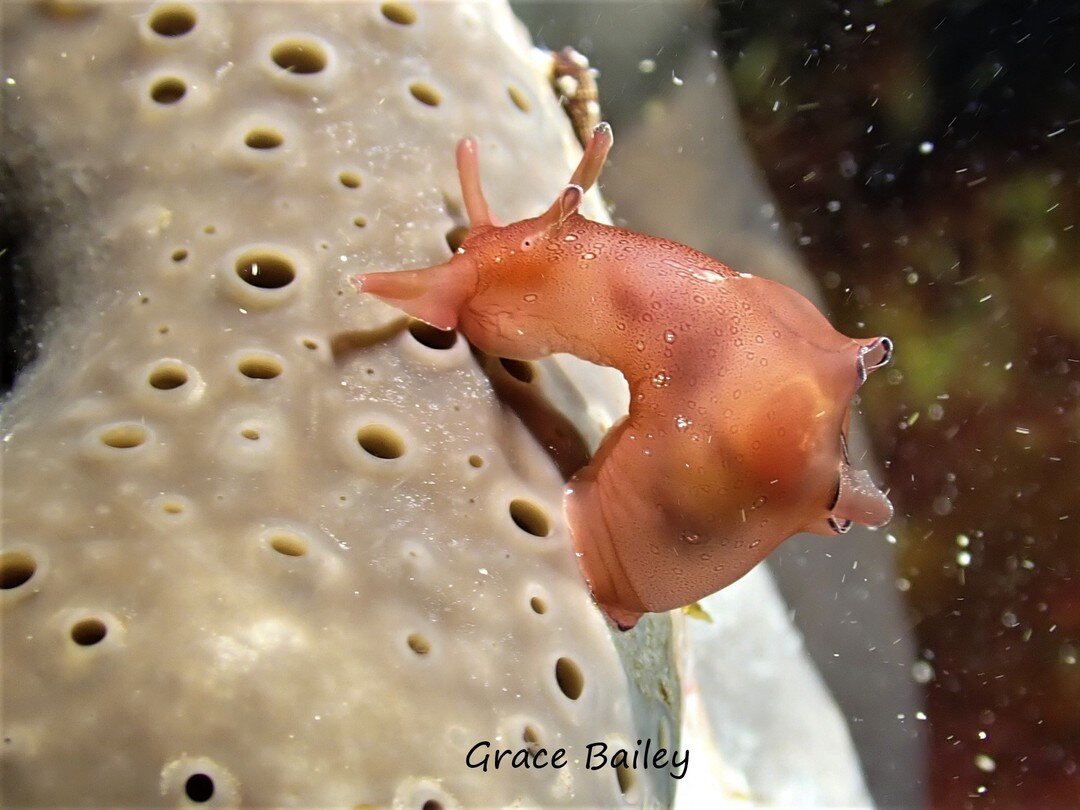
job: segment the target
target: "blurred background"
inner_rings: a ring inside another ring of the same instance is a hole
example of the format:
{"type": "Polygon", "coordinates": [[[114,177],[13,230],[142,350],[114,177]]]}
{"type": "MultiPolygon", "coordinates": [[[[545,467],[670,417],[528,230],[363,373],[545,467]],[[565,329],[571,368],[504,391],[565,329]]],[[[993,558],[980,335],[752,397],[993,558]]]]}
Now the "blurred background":
{"type": "Polygon", "coordinates": [[[865,387],[863,411],[903,522],[897,529],[900,562],[897,586],[907,597],[920,656],[912,675],[925,687],[930,747],[930,796],[936,806],[1076,806],[1080,799],[1080,454],[1080,138],[1080,4],[1073,2],[773,2],[723,4],[714,31],[734,86],[748,141],[765,173],[791,238],[822,285],[834,319],[851,329],[864,320],[895,338],[901,349],[884,385],[865,387]]]}
{"type": "MultiPolygon", "coordinates": [[[[1080,5],[1072,0],[866,0],[720,0],[710,3],[519,3],[516,8],[540,44],[553,49],[572,44],[598,67],[601,104],[617,135],[605,191],[617,220],[640,228],[639,209],[679,207],[651,186],[629,187],[626,136],[662,124],[673,141],[659,171],[676,172],[684,150],[701,156],[696,170],[681,179],[688,194],[707,177],[715,197],[727,196],[734,166],[709,163],[711,134],[695,122],[715,114],[710,105],[729,103],[768,202],[741,212],[745,232],[771,229],[810,271],[832,321],[846,334],[889,334],[899,347],[892,366],[862,389],[861,411],[898,514],[884,538],[894,555],[875,565],[896,600],[871,645],[888,644],[888,621],[912,654],[876,684],[851,663],[831,675],[831,647],[842,643],[823,620],[803,627],[811,649],[846,712],[876,798],[887,805],[920,802],[945,807],[1080,807],[1080,347],[1080,5]],[[873,695],[879,710],[853,708],[859,688],[873,695]],[[721,89],[681,104],[705,83],[721,89]]],[[[785,589],[799,622],[804,598],[785,589]]],[[[863,622],[856,608],[833,620],[863,622]]],[[[871,581],[866,617],[879,601],[871,581]]],[[[805,554],[829,555],[820,539],[805,554]]],[[[724,249],[695,244],[726,261],[724,249]]],[[[844,593],[829,580],[822,589],[844,593]]]]}

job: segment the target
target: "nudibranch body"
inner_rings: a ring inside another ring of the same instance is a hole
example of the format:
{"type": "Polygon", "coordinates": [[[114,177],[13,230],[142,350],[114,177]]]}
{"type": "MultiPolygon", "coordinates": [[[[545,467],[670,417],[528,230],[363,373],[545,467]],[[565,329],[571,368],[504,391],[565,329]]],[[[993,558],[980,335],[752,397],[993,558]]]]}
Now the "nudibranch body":
{"type": "Polygon", "coordinates": [[[848,465],[846,438],[852,396],[870,371],[887,363],[892,349],[888,338],[852,339],[839,334],[810,302],[783,284],[737,272],[688,246],[593,222],[576,213],[584,192],[596,181],[613,139],[608,125],[597,127],[570,182],[545,214],[503,227],[493,222],[480,186],[476,141],[464,139],[457,149],[458,170],[472,230],[448,263],[420,270],[359,275],[360,288],[437,327],[460,330],[481,351],[526,361],[562,351],[621,371],[630,385],[629,416],[609,431],[591,462],[569,481],[565,508],[582,569],[600,606],[623,628],[633,626],[643,613],[688,605],[740,578],[785,539],[798,532],[843,533],[854,522],[880,526],[892,516],[891,506],[866,473],[848,465]]]}

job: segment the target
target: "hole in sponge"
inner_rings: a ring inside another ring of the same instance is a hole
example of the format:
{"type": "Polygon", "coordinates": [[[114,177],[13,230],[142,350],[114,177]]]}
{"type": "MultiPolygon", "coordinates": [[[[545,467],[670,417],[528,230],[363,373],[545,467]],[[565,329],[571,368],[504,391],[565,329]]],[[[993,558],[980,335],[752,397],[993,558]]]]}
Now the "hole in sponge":
{"type": "Polygon", "coordinates": [[[101,433],[101,442],[110,447],[120,449],[128,449],[140,446],[146,441],[148,435],[146,429],[136,424],[127,424],[110,427],[101,433]]]}
{"type": "Polygon", "coordinates": [[[510,504],[509,509],[511,517],[516,525],[525,532],[538,537],[547,537],[550,532],[550,522],[545,512],[541,507],[530,501],[522,499],[514,499],[510,504]]]}
{"type": "Polygon", "coordinates": [[[367,219],[363,216],[356,216],[353,220],[354,225],[359,228],[365,228],[367,225],[367,219]]]}
{"type": "Polygon", "coordinates": [[[508,95],[514,105],[523,112],[530,112],[531,106],[527,97],[520,89],[512,85],[508,86],[508,95]]]}
{"type": "Polygon", "coordinates": [[[500,363],[512,377],[524,383],[531,383],[535,377],[535,371],[531,363],[523,361],[506,358],[500,358],[500,363]]]}
{"type": "Polygon", "coordinates": [[[339,174],[338,179],[342,186],[351,189],[355,189],[361,187],[361,177],[357,173],[349,171],[344,171],[339,174]]]}
{"type": "Polygon", "coordinates": [[[538,596],[533,596],[530,600],[530,607],[536,614],[541,615],[546,613],[548,609],[545,600],[538,596]]]}
{"type": "Polygon", "coordinates": [[[441,94],[432,86],[424,82],[415,82],[409,85],[409,91],[413,97],[425,105],[433,107],[440,106],[442,99],[441,94]]]}
{"type": "Polygon", "coordinates": [[[384,2],[381,7],[381,11],[384,17],[390,21],[399,25],[411,25],[415,23],[418,17],[417,13],[413,6],[408,3],[402,2],[384,2]]]}
{"type": "Polygon", "coordinates": [[[249,131],[245,137],[244,144],[250,148],[260,150],[270,150],[280,147],[284,142],[284,136],[279,132],[273,129],[262,127],[249,131]]]}
{"type": "Polygon", "coordinates": [[[189,377],[187,370],[182,366],[171,363],[164,363],[151,370],[148,379],[149,384],[154,388],[160,390],[172,390],[187,384],[189,377]]]}
{"type": "Polygon", "coordinates": [[[311,40],[295,38],[276,43],[271,50],[271,59],[281,68],[292,73],[304,75],[318,73],[325,69],[327,62],[327,55],[319,44],[311,40]]]}
{"type": "Polygon", "coordinates": [[[295,266],[285,255],[269,250],[261,249],[245,252],[236,260],[235,269],[238,276],[249,285],[263,289],[279,289],[288,285],[294,281],[296,274],[295,266]]]}
{"type": "Polygon", "coordinates": [[[616,775],[620,792],[625,795],[634,787],[635,779],[633,771],[625,765],[621,764],[616,766],[616,775]]]}
{"type": "Polygon", "coordinates": [[[563,694],[572,700],[576,700],[581,696],[584,686],[584,675],[579,666],[572,660],[566,657],[560,657],[556,663],[555,674],[558,685],[563,694]]]}
{"type": "Polygon", "coordinates": [[[192,775],[186,780],[184,790],[186,795],[189,800],[195,803],[204,803],[208,801],[213,797],[215,789],[214,781],[209,775],[202,773],[197,773],[192,775]]]}
{"type": "Polygon", "coordinates": [[[290,533],[279,533],[271,536],[269,540],[270,547],[275,551],[283,555],[293,557],[300,557],[306,555],[308,548],[308,544],[306,540],[298,535],[290,533]]]}
{"type": "Polygon", "coordinates": [[[83,0],[42,0],[39,6],[42,13],[51,18],[63,22],[74,21],[88,17],[100,10],[99,6],[83,0]]]}
{"type": "Polygon", "coordinates": [[[255,441],[259,439],[260,437],[259,431],[253,428],[245,428],[240,431],[242,437],[248,440],[255,441]]]}
{"type": "Polygon", "coordinates": [[[167,37],[175,37],[184,35],[191,31],[195,26],[197,18],[195,10],[189,6],[176,4],[169,4],[154,9],[151,13],[149,20],[150,28],[157,34],[167,37]]]}
{"type": "Polygon", "coordinates": [[[274,379],[284,371],[281,363],[274,357],[267,355],[250,355],[241,359],[238,364],[238,370],[246,377],[253,379],[274,379]]]}
{"type": "Polygon", "coordinates": [[[165,77],[157,81],[152,85],[150,93],[152,100],[158,104],[167,105],[174,104],[185,96],[187,88],[186,83],[181,79],[177,77],[165,77]]]}
{"type": "Polygon", "coordinates": [[[188,257],[189,253],[187,249],[179,248],[174,250],[171,256],[172,261],[178,263],[185,261],[188,257]]]}
{"type": "Polygon", "coordinates": [[[80,646],[93,646],[104,640],[109,630],[104,622],[96,618],[86,618],[77,622],[71,627],[70,634],[73,641],[80,646]]]}
{"type": "Polygon", "coordinates": [[[483,466],[484,462],[483,458],[479,455],[473,454],[468,457],[468,461],[470,465],[474,468],[479,468],[483,466]]]}
{"type": "Polygon", "coordinates": [[[408,636],[407,641],[409,647],[418,655],[427,655],[431,649],[430,643],[426,637],[421,634],[413,633],[408,636]]]}
{"type": "Polygon", "coordinates": [[[457,332],[453,330],[442,330],[418,320],[413,320],[408,327],[409,334],[418,342],[427,347],[438,350],[447,350],[454,346],[457,340],[457,332]]]}
{"type": "Polygon", "coordinates": [[[32,578],[37,569],[36,560],[31,556],[23,552],[3,552],[0,556],[0,590],[10,590],[22,586],[32,578]]]}
{"type": "Polygon", "coordinates": [[[397,433],[387,426],[378,424],[371,424],[361,427],[357,432],[357,439],[361,447],[369,454],[381,459],[395,459],[401,457],[405,451],[405,442],[397,433]]]}

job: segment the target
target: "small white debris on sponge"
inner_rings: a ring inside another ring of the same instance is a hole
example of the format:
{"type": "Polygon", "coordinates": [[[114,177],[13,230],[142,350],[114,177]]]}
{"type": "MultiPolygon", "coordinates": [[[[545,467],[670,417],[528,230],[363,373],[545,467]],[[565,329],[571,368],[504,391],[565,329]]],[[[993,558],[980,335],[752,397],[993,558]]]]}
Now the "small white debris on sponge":
{"type": "Polygon", "coordinates": [[[4,804],[210,804],[441,807],[461,805],[668,803],[674,783],[655,772],[588,771],[580,761],[589,741],[632,748],[640,737],[676,739],[678,686],[668,666],[669,619],[656,616],[618,646],[653,645],[625,666],[576,566],[561,511],[561,480],[544,452],[500,402],[462,339],[447,347],[423,329],[404,330],[400,314],[352,291],[346,278],[361,270],[427,265],[449,254],[444,235],[463,222],[452,157],[454,140],[469,132],[481,138],[485,178],[495,208],[507,221],[544,209],[571,167],[569,126],[530,59],[529,44],[505,5],[285,3],[242,5],[53,2],[7,4],[3,28],[5,157],[28,210],[44,211],[28,250],[39,284],[60,301],[38,333],[44,348],[6,404],[0,606],[4,621],[2,796],[4,804]],[[571,764],[561,770],[468,770],[464,752],[485,738],[496,747],[566,747],[571,764]]]}

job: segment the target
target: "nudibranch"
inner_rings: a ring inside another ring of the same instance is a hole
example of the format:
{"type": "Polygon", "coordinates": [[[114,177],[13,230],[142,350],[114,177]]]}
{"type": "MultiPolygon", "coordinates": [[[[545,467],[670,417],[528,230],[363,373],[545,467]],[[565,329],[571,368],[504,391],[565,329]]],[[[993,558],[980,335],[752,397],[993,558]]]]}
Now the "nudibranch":
{"type": "Polygon", "coordinates": [[[457,166],[471,230],[449,262],[420,270],[362,274],[354,278],[359,288],[442,330],[458,328],[481,351],[527,361],[562,351],[623,372],[632,394],[628,416],[609,431],[592,460],[566,486],[565,512],[582,569],[598,603],[623,630],[633,626],[643,613],[686,606],[740,578],[788,537],[798,532],[843,533],[854,523],[878,526],[890,520],[893,508],[865,471],[850,466],[846,439],[853,395],[870,372],[888,363],[893,348],[889,338],[852,339],[840,334],[806,298],[782,284],[736,271],[687,246],[591,221],[577,213],[584,193],[596,182],[614,138],[607,123],[597,126],[574,173],[551,207],[540,216],[503,226],[492,218],[481,187],[476,140],[465,138],[457,145],[457,166]]]}

